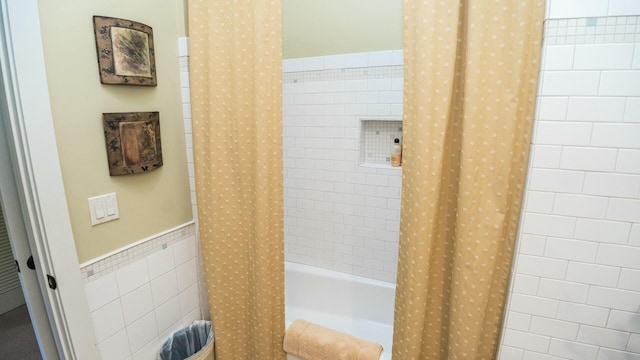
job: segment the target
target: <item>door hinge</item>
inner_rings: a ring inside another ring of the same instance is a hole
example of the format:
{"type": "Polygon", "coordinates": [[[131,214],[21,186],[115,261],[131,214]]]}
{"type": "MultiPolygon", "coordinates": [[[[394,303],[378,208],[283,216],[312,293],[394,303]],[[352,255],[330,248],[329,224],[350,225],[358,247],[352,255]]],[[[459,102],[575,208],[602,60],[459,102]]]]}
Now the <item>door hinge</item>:
{"type": "Polygon", "coordinates": [[[47,275],[47,279],[49,288],[50,288],[53,290],[57,289],[57,284],[56,279],[52,276],[48,274],[47,275]]]}
{"type": "Polygon", "coordinates": [[[14,259],[15,263],[18,273],[22,272],[20,270],[19,262],[18,261],[14,259]]]}

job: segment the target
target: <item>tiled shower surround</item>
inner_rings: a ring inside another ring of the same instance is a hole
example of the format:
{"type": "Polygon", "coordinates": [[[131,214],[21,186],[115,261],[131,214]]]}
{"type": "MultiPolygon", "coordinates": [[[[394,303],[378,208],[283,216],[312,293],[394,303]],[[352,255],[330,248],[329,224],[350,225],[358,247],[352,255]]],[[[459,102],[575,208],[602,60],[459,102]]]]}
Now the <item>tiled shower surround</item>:
{"type": "Polygon", "coordinates": [[[283,67],[284,198],[285,204],[285,256],[287,260],[395,283],[397,265],[401,174],[401,169],[382,164],[378,166],[361,166],[360,142],[361,120],[402,120],[402,52],[399,50],[284,60],[283,67]]]}
{"type": "MultiPolygon", "coordinates": [[[[591,360],[640,360],[640,138],[640,20],[638,16],[606,16],[606,4],[604,17],[547,20],[538,101],[524,211],[514,262],[514,275],[500,356],[502,360],[578,359],[591,360]]],[[[368,53],[316,58],[284,60],[285,212],[287,260],[295,261],[389,281],[395,281],[399,196],[401,170],[364,167],[358,162],[359,122],[373,116],[401,118],[402,76],[385,75],[401,69],[400,54],[390,51],[385,64],[373,63],[387,70],[369,72],[368,53]],[[387,214],[389,218],[376,218],[375,214],[387,214]],[[379,78],[369,78],[373,73],[384,74],[379,78]],[[363,78],[352,78],[354,72],[359,72],[363,78]]],[[[568,13],[564,3],[553,1],[551,13],[568,13]]],[[[585,11],[580,2],[570,1],[572,10],[585,11]]]]}
{"type": "MultiPolygon", "coordinates": [[[[546,21],[543,63],[525,201],[524,222],[520,228],[500,360],[640,360],[640,46],[638,38],[640,2],[620,0],[551,0],[548,6],[551,19],[546,21]]],[[[402,52],[396,51],[287,60],[283,61],[286,259],[395,282],[401,169],[360,166],[358,150],[361,119],[399,120],[402,116],[402,52]]],[[[188,77],[185,58],[183,73],[183,93],[188,95],[188,77]]],[[[185,118],[189,110],[188,97],[185,101],[185,118]]],[[[190,147],[190,125],[187,142],[190,147]]]]}

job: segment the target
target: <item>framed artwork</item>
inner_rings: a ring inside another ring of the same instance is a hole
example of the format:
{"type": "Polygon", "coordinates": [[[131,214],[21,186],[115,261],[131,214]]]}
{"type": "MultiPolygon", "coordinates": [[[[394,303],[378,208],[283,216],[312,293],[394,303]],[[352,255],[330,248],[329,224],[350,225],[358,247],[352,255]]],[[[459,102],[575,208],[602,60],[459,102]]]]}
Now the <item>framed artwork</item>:
{"type": "Polygon", "coordinates": [[[136,174],[155,170],[163,165],[159,117],[159,112],[131,112],[129,113],[103,113],[103,122],[109,169],[110,175],[114,176],[136,174]]]}
{"type": "Polygon", "coordinates": [[[151,27],[144,24],[128,20],[99,16],[94,16],[93,18],[99,69],[101,83],[106,84],[149,86],[157,86],[153,37],[153,32],[151,27]]]}

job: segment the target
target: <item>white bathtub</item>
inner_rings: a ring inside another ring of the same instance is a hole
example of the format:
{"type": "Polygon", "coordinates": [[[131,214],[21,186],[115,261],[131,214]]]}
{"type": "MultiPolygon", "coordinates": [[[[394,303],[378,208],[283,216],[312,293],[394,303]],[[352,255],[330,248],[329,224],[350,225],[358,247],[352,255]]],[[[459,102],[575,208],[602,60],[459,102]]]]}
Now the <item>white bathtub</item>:
{"type": "MultiPolygon", "coordinates": [[[[395,288],[395,284],[285,261],[285,294],[286,322],[287,328],[295,319],[301,319],[336,330],[344,332],[360,338],[382,344],[384,350],[380,360],[390,360],[393,328],[393,319],[395,288]]],[[[288,359],[296,359],[291,355],[288,359]]]]}

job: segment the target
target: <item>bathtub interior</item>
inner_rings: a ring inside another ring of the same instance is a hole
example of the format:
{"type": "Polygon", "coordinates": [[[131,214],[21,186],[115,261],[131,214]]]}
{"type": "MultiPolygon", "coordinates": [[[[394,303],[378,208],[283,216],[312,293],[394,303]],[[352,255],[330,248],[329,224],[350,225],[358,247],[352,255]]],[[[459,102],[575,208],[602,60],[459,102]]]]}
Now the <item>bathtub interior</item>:
{"type": "MultiPolygon", "coordinates": [[[[295,319],[302,319],[367,340],[382,344],[384,350],[381,360],[390,360],[393,329],[393,319],[395,288],[394,284],[290,262],[285,262],[285,286],[286,322],[287,328],[295,319]]],[[[296,359],[289,356],[290,360],[296,359]]]]}

